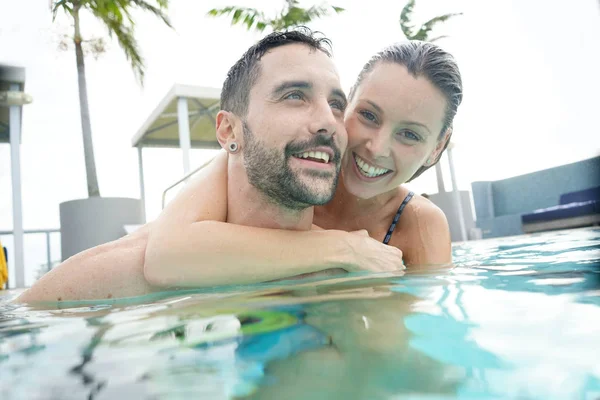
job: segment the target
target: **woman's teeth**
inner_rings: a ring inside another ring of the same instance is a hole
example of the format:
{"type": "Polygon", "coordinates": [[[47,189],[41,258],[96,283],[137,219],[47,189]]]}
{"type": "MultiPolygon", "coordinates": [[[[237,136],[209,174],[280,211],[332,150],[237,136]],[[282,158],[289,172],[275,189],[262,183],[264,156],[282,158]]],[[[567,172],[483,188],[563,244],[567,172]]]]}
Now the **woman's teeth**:
{"type": "Polygon", "coordinates": [[[324,163],[328,163],[330,158],[329,154],[323,152],[317,151],[309,151],[311,152],[306,152],[295,155],[297,156],[295,157],[307,159],[308,158],[323,161],[324,163]]]}
{"type": "Polygon", "coordinates": [[[390,170],[382,168],[375,167],[369,164],[363,160],[355,154],[354,155],[355,160],[360,172],[365,176],[371,178],[383,175],[390,171],[390,170]]]}

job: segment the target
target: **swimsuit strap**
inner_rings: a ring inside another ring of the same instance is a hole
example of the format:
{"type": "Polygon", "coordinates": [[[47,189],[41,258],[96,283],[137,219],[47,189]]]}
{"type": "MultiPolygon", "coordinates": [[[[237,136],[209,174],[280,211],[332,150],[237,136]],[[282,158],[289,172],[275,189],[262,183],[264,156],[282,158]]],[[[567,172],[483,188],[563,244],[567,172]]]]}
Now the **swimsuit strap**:
{"type": "Polygon", "coordinates": [[[392,222],[391,226],[390,226],[386,235],[383,242],[384,244],[388,244],[391,238],[393,232],[402,213],[407,203],[413,198],[414,194],[414,192],[410,191],[403,201],[399,207],[397,212],[392,222]]]}

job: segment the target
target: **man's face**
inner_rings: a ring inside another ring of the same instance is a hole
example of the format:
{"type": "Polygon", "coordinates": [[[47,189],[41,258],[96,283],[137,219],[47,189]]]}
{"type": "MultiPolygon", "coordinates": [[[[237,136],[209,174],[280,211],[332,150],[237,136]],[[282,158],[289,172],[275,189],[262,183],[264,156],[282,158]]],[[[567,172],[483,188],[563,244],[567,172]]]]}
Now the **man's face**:
{"type": "Polygon", "coordinates": [[[336,188],[342,155],[347,146],[347,137],[343,122],[346,100],[339,83],[339,77],[331,59],[324,53],[300,44],[291,44],[273,49],[262,57],[260,75],[250,92],[248,112],[243,124],[243,139],[242,148],[245,166],[250,183],[278,204],[291,209],[302,209],[310,206],[324,204],[331,200],[336,188]]]}

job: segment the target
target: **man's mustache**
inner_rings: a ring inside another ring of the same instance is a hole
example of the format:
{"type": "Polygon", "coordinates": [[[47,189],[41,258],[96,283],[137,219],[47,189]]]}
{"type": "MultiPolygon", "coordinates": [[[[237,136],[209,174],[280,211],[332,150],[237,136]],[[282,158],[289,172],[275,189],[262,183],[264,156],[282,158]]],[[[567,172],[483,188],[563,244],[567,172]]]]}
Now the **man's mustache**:
{"type": "Polygon", "coordinates": [[[331,161],[338,165],[341,160],[341,152],[335,142],[331,135],[327,135],[317,134],[309,140],[304,142],[294,142],[290,143],[286,146],[285,151],[286,157],[291,157],[292,155],[302,153],[316,147],[329,147],[333,152],[333,158],[331,161]]]}

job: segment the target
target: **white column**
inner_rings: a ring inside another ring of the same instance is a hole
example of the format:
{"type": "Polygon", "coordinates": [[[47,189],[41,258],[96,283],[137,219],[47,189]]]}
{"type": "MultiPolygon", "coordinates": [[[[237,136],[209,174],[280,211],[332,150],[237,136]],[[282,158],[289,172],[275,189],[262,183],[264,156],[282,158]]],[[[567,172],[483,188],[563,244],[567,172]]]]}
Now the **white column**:
{"type": "MultiPolygon", "coordinates": [[[[14,256],[14,260],[15,264],[14,268],[16,285],[13,287],[20,288],[25,286],[24,256],[23,251],[23,238],[22,207],[20,157],[21,116],[21,105],[9,106],[10,147],[11,151],[12,192],[13,218],[14,256]]],[[[19,84],[10,84],[10,90],[15,91],[20,91],[19,84]]]]}
{"type": "Polygon", "coordinates": [[[189,154],[191,146],[189,123],[189,118],[187,98],[183,97],[178,97],[178,116],[179,138],[180,145],[182,152],[183,159],[184,175],[187,175],[190,171],[190,167],[189,154]]]}
{"type": "Polygon", "coordinates": [[[51,243],[50,232],[45,232],[46,239],[47,253],[47,271],[50,271],[51,269],[52,264],[51,247],[51,243]]]}
{"type": "Polygon", "coordinates": [[[137,147],[138,151],[138,162],[139,172],[140,194],[140,198],[142,203],[143,221],[146,222],[146,212],[145,193],[144,174],[143,167],[143,163],[142,146],[140,145],[137,147]]]}
{"type": "Polygon", "coordinates": [[[460,228],[461,234],[461,240],[465,242],[468,238],[465,225],[464,218],[462,203],[459,190],[457,183],[452,154],[453,150],[453,146],[449,146],[447,150],[448,159],[450,170],[455,206],[457,210],[460,228]]]}
{"type": "Polygon", "coordinates": [[[439,162],[435,164],[435,169],[437,182],[438,188],[438,193],[442,193],[446,192],[444,182],[442,170],[440,162],[439,162]]]}

